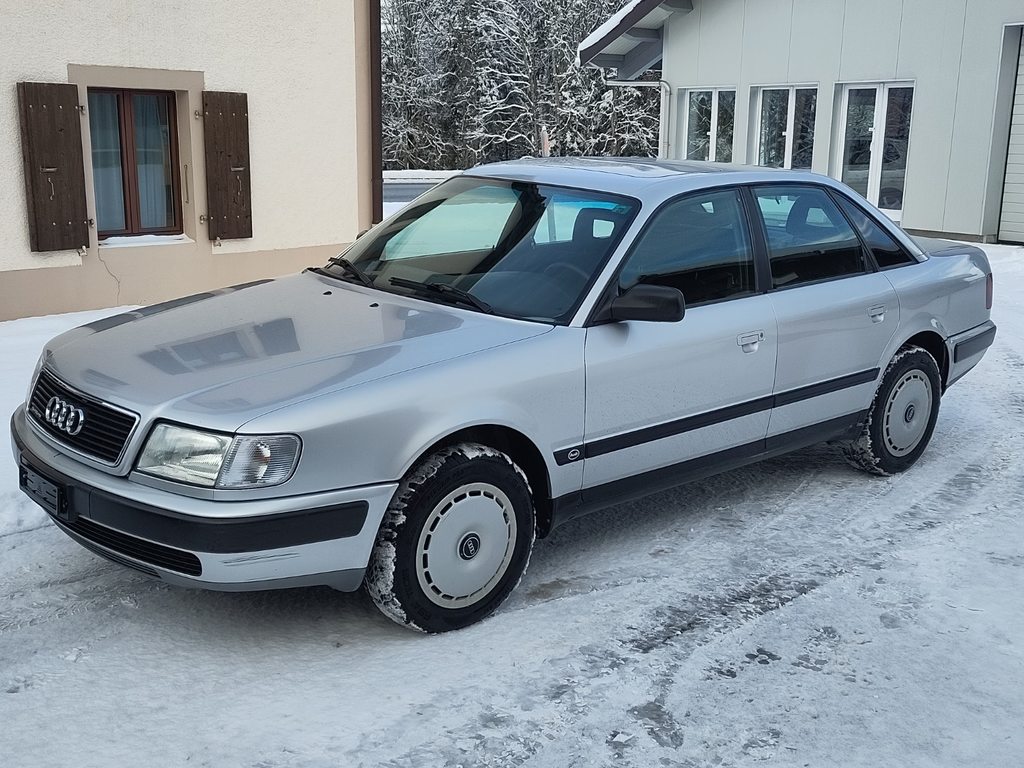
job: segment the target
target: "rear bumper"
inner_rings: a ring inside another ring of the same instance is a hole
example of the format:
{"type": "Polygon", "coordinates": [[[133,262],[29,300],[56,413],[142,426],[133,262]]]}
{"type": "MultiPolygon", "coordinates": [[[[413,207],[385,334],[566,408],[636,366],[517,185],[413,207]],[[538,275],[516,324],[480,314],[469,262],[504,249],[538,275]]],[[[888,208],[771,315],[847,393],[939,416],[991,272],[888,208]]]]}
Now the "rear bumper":
{"type": "Polygon", "coordinates": [[[197,499],[154,489],[85,466],[43,444],[27,424],[21,407],[10,420],[14,456],[19,467],[23,490],[46,511],[62,531],[96,554],[173,584],[227,591],[257,590],[322,584],[347,591],[357,589],[361,581],[384,513],[398,484],[387,484],[305,496],[227,502],[197,499]],[[39,493],[40,481],[50,493],[39,493]]]}
{"type": "Polygon", "coordinates": [[[987,321],[981,325],[950,337],[946,341],[950,362],[947,386],[951,385],[974,367],[981,360],[989,346],[993,343],[997,330],[995,324],[991,321],[987,321]]]}

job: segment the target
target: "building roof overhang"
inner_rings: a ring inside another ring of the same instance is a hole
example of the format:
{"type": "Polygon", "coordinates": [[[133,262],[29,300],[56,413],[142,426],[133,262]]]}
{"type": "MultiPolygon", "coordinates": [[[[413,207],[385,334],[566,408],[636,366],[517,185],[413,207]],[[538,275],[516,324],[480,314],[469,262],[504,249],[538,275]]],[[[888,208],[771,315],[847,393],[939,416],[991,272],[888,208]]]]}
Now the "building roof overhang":
{"type": "Polygon", "coordinates": [[[585,66],[617,68],[620,81],[636,79],[661,61],[663,50],[663,30],[665,22],[673,13],[688,13],[693,10],[693,0],[630,0],[626,5],[596,29],[578,45],[579,62],[585,66]]]}

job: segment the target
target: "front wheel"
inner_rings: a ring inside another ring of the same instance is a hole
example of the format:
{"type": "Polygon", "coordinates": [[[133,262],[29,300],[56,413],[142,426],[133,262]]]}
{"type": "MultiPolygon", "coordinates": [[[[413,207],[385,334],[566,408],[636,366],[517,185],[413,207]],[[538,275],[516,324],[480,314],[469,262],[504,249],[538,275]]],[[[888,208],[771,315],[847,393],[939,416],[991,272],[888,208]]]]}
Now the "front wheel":
{"type": "Polygon", "coordinates": [[[941,382],[939,368],[933,356],[923,348],[911,345],[901,349],[886,368],[861,435],[847,447],[846,455],[854,466],[874,474],[889,475],[904,471],[914,464],[926,448],[933,432],[938,415],[941,392],[941,382]]]}
{"type": "Polygon", "coordinates": [[[365,587],[378,608],[395,622],[431,633],[463,628],[482,619],[494,611],[515,588],[526,568],[535,538],[535,516],[531,492],[524,473],[506,454],[485,446],[466,443],[439,450],[421,461],[403,480],[385,516],[367,571],[365,587]]]}

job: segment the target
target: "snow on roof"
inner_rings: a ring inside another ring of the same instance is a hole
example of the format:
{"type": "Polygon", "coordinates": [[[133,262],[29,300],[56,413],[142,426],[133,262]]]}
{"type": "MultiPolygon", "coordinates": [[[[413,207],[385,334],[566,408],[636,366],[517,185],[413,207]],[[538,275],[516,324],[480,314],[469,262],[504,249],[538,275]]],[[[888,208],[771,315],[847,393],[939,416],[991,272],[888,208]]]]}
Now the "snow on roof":
{"type": "Polygon", "coordinates": [[[582,54],[584,50],[602,41],[602,39],[618,27],[629,14],[641,4],[645,0],[630,0],[622,8],[587,36],[578,46],[578,54],[582,54]]]}
{"type": "Polygon", "coordinates": [[[663,53],[661,36],[665,21],[676,12],[687,13],[693,10],[693,0],[629,0],[613,15],[598,27],[579,44],[577,54],[580,64],[601,67],[609,66],[617,69],[619,79],[635,79],[660,61],[663,53]]]}

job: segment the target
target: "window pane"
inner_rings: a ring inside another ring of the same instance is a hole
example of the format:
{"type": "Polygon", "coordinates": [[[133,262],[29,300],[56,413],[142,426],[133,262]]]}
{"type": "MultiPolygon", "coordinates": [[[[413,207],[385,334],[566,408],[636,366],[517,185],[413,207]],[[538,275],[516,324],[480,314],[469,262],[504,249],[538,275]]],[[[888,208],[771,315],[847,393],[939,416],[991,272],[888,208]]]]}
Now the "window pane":
{"type": "Polygon", "coordinates": [[[451,197],[445,202],[424,212],[385,246],[382,259],[388,261],[440,254],[472,252],[493,249],[505,228],[511,214],[518,207],[519,197],[510,187],[481,186],[451,197]]]}
{"type": "Polygon", "coordinates": [[[695,91],[689,93],[689,102],[688,109],[686,159],[703,160],[709,160],[709,155],[712,111],[712,91],[695,91]]]}
{"type": "Polygon", "coordinates": [[[764,89],[762,93],[761,121],[760,128],[758,165],[773,167],[783,167],[785,162],[786,130],[788,115],[789,89],[764,89]]]}
{"type": "Polygon", "coordinates": [[[175,224],[174,207],[174,192],[171,155],[170,94],[151,94],[133,93],[131,99],[133,108],[134,132],[140,223],[142,229],[154,229],[170,227],[175,224]]]}
{"type": "MultiPolygon", "coordinates": [[[[590,216],[593,209],[602,209],[614,214],[619,205],[611,201],[581,200],[578,195],[554,192],[550,197],[543,214],[533,231],[533,242],[537,244],[570,242],[577,234],[577,225],[582,229],[586,228],[585,217],[590,216]]],[[[611,220],[597,219],[592,217],[593,236],[599,238],[611,236],[613,228],[611,220]]]]}
{"type": "Polygon", "coordinates": [[[890,88],[888,93],[883,154],[882,158],[881,181],[879,196],[879,207],[891,210],[901,210],[903,206],[903,198],[906,162],[913,97],[913,88],[909,87],[890,88]]]}
{"type": "Polygon", "coordinates": [[[773,287],[786,287],[865,272],[866,268],[860,241],[847,221],[825,193],[815,187],[787,187],[759,188],[755,192],[765,225],[768,243],[773,287]]]}
{"type": "Polygon", "coordinates": [[[116,92],[90,91],[88,95],[91,148],[96,205],[97,227],[100,232],[126,230],[125,207],[120,139],[119,100],[116,92]]]}
{"type": "Polygon", "coordinates": [[[459,176],[442,183],[419,198],[415,204],[354,243],[343,255],[362,269],[378,288],[404,293],[412,289],[390,283],[392,278],[449,285],[464,290],[492,306],[498,314],[560,322],[568,319],[622,237],[640,206],[633,200],[590,191],[550,187],[529,183],[459,176]],[[544,218],[549,205],[558,208],[550,218],[544,218]]]}
{"type": "Polygon", "coordinates": [[[874,221],[861,208],[845,198],[838,196],[840,206],[864,239],[872,253],[879,267],[883,269],[917,262],[897,242],[874,221]]]}
{"type": "Polygon", "coordinates": [[[869,171],[871,159],[871,146],[875,113],[876,88],[858,88],[848,90],[848,105],[846,118],[844,156],[841,180],[863,196],[867,197],[869,171]]]}
{"type": "Polygon", "coordinates": [[[735,97],[735,91],[718,91],[718,117],[715,160],[719,162],[731,162],[734,131],[735,97]]]}
{"type": "Polygon", "coordinates": [[[620,288],[625,289],[639,283],[670,286],[681,290],[688,305],[749,294],[754,291],[754,270],[751,246],[738,193],[733,189],[690,196],[665,208],[647,229],[629,257],[620,276],[620,288]]]}
{"type": "Polygon", "coordinates": [[[810,88],[802,88],[795,91],[795,103],[791,168],[797,169],[810,168],[812,163],[816,102],[816,89],[810,88]]]}

